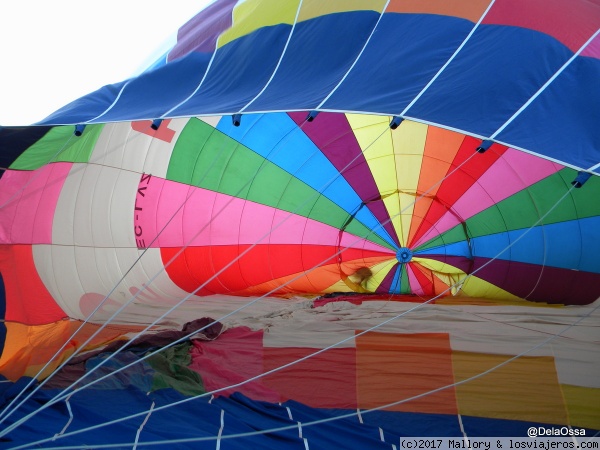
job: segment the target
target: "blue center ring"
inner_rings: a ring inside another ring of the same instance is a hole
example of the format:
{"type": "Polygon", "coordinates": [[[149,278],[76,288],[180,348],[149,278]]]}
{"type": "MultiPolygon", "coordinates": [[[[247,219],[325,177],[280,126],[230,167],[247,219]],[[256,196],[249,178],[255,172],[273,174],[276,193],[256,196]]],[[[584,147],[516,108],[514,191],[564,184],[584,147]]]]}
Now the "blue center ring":
{"type": "Polygon", "coordinates": [[[402,263],[406,263],[409,262],[412,258],[413,254],[410,249],[406,248],[407,247],[402,247],[397,251],[396,256],[397,260],[402,263]]]}

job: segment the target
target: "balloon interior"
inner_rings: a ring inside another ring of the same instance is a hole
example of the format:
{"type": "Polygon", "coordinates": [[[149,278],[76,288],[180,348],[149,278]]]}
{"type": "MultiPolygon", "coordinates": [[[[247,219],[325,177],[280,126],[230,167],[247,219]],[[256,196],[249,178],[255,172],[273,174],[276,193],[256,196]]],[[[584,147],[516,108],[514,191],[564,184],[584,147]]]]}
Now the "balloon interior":
{"type": "Polygon", "coordinates": [[[526,436],[529,426],[581,431],[588,437],[600,431],[600,258],[600,89],[600,4],[596,1],[415,2],[403,0],[364,2],[218,0],[182,26],[172,50],[140,76],[102,88],[66,106],[34,126],[0,128],[0,269],[1,275],[0,440],[2,448],[158,445],[162,448],[397,448],[404,436],[526,436]]]}

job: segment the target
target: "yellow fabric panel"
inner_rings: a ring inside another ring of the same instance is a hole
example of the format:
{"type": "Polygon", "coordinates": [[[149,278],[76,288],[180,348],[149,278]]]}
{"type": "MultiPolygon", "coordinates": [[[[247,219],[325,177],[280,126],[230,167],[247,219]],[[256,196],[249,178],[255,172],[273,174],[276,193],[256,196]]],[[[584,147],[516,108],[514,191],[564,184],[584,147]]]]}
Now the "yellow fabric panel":
{"type": "Polygon", "coordinates": [[[419,264],[425,268],[432,271],[432,274],[449,286],[463,282],[449,292],[454,295],[466,295],[470,297],[484,297],[488,296],[513,301],[521,301],[522,299],[482,279],[475,276],[471,276],[467,277],[463,271],[455,267],[436,260],[418,257],[414,257],[412,261],[419,264]]]}
{"type": "Polygon", "coordinates": [[[233,11],[233,25],[218,38],[217,49],[236,39],[251,33],[259,28],[276,25],[284,23],[289,24],[293,24],[296,16],[300,0],[247,0],[238,2],[233,11]]]}
{"type": "Polygon", "coordinates": [[[411,221],[417,196],[411,193],[406,193],[401,191],[383,197],[383,202],[389,215],[392,224],[402,246],[407,246],[411,221]]]}
{"type": "Polygon", "coordinates": [[[596,388],[583,387],[563,384],[561,387],[569,416],[569,425],[576,427],[584,427],[596,429],[600,429],[600,389],[596,388]]]}
{"type": "Polygon", "coordinates": [[[304,0],[298,20],[299,22],[328,14],[352,11],[370,10],[379,13],[382,11],[386,4],[386,0],[329,0],[325,1],[321,0],[304,0]]]}
{"type": "Polygon", "coordinates": [[[403,229],[403,223],[400,214],[400,205],[398,195],[398,187],[397,162],[394,152],[395,144],[389,124],[391,119],[384,116],[347,114],[347,117],[367,162],[390,218],[391,222],[399,237],[403,235],[398,231],[403,229]]]}
{"type": "MultiPolygon", "coordinates": [[[[562,425],[568,423],[567,411],[563,399],[553,358],[545,356],[525,356],[514,360],[480,377],[456,386],[457,401],[460,414],[480,417],[530,421],[562,425]]],[[[483,354],[464,352],[453,352],[452,359],[456,383],[480,374],[508,360],[512,356],[483,354]]]]}
{"type": "Polygon", "coordinates": [[[359,144],[367,159],[391,155],[392,151],[391,129],[389,127],[390,117],[385,116],[362,114],[346,114],[349,124],[353,130],[359,144]],[[381,145],[379,141],[385,141],[385,145],[381,145]],[[380,137],[382,134],[387,135],[380,137]]]}
{"type": "Polygon", "coordinates": [[[372,276],[368,278],[363,282],[363,286],[370,292],[374,292],[379,286],[387,275],[397,262],[394,258],[394,260],[386,261],[375,265],[371,267],[372,276]]]}
{"type": "Polygon", "coordinates": [[[397,129],[392,131],[392,136],[394,152],[396,156],[398,177],[397,181],[399,190],[414,193],[417,191],[421,165],[426,141],[428,126],[420,123],[404,120],[397,129]]]}
{"type": "Polygon", "coordinates": [[[371,10],[380,13],[386,4],[386,0],[304,0],[300,6],[301,0],[241,0],[235,7],[233,11],[233,22],[231,27],[222,34],[219,38],[217,47],[221,47],[234,40],[251,33],[263,27],[285,24],[293,25],[298,13],[298,22],[309,20],[324,15],[349,11],[371,10]]]}
{"type": "Polygon", "coordinates": [[[423,124],[405,120],[400,125],[396,130],[392,131],[392,136],[395,159],[395,163],[398,189],[411,197],[404,199],[402,193],[400,196],[400,211],[403,211],[401,217],[399,226],[394,223],[397,234],[400,238],[402,245],[407,245],[414,207],[417,196],[418,185],[427,134],[428,126],[423,124]]]}
{"type": "Polygon", "coordinates": [[[514,295],[509,292],[494,285],[476,276],[472,276],[467,278],[467,279],[462,286],[461,291],[468,296],[473,297],[487,297],[500,298],[504,300],[519,302],[523,300],[519,297],[514,295]]]}

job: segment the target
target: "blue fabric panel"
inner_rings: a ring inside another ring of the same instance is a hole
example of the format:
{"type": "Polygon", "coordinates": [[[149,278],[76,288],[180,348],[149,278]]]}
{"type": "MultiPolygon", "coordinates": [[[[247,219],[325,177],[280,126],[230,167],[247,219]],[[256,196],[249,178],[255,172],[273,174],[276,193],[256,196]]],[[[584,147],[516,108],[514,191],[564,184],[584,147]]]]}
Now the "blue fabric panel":
{"type": "MultiPolygon", "coordinates": [[[[598,230],[600,229],[600,216],[557,223],[533,228],[519,241],[501,255],[498,259],[569,269],[576,269],[588,272],[600,273],[600,261],[594,250],[599,244],[598,230]]],[[[472,239],[473,255],[479,257],[492,258],[522,235],[527,230],[516,230],[505,233],[485,236],[472,239]]]]}
{"type": "Polygon", "coordinates": [[[277,103],[280,109],[288,110],[311,109],[318,106],[344,76],[358,56],[376,23],[380,14],[373,11],[352,11],[347,13],[330,14],[306,21],[297,24],[282,62],[275,76],[264,93],[252,105],[253,109],[260,111],[270,109],[277,103]],[[297,91],[298,95],[292,95],[297,91]]]}
{"type": "MultiPolygon", "coordinates": [[[[362,419],[365,424],[381,427],[385,432],[386,436],[389,434],[395,435],[399,437],[410,436],[437,437],[441,436],[456,437],[462,436],[458,417],[453,415],[416,413],[404,412],[373,411],[371,412],[362,414],[362,419]]],[[[489,422],[490,419],[483,419],[489,422]]]]}
{"type": "Polygon", "coordinates": [[[440,68],[444,65],[474,26],[472,22],[454,17],[423,14],[402,14],[386,13],[380,22],[376,31],[361,57],[346,79],[323,107],[327,109],[384,112],[390,115],[399,114],[418,94],[440,68]]]}
{"type": "MultiPolygon", "coordinates": [[[[381,440],[378,427],[373,425],[361,424],[357,416],[356,416],[310,426],[303,426],[302,431],[309,444],[310,448],[329,449],[383,449],[390,450],[392,444],[398,444],[398,442],[387,442],[381,440]]],[[[340,416],[357,412],[353,410],[321,409],[312,408],[291,400],[283,404],[290,408],[294,420],[303,423],[340,416]]],[[[394,434],[388,434],[388,438],[394,439],[394,434]]]]}
{"type": "Polygon", "coordinates": [[[461,241],[454,243],[443,246],[438,246],[421,250],[414,250],[414,256],[419,257],[426,257],[426,255],[439,255],[456,256],[460,256],[468,258],[472,258],[471,249],[467,241],[461,241]]]}
{"type": "MultiPolygon", "coordinates": [[[[584,169],[590,168],[600,163],[600,110],[600,59],[588,57],[577,57],[562,74],[557,77],[518,117],[512,124],[510,124],[497,138],[526,149],[543,149],[543,154],[584,169]]],[[[600,166],[593,171],[600,176],[600,166]]]]}
{"type": "MultiPolygon", "coordinates": [[[[251,448],[304,449],[304,437],[311,448],[351,449],[355,448],[390,449],[393,444],[398,448],[399,436],[441,436],[462,437],[457,416],[449,415],[383,411],[362,412],[362,424],[357,416],[309,426],[308,422],[356,413],[352,410],[315,409],[291,400],[281,405],[252,400],[238,393],[230,397],[218,397],[209,402],[208,397],[195,399],[167,409],[157,410],[163,406],[186,398],[172,389],[163,389],[148,394],[131,386],[126,389],[88,389],[73,395],[68,401],[74,418],[65,431],[70,432],[153,408],[139,435],[139,443],[173,439],[211,438],[205,441],[151,446],[160,449],[216,449],[215,437],[220,433],[222,411],[224,424],[220,449],[243,450],[251,448]],[[227,439],[227,435],[276,428],[290,426],[289,430],[275,432],[248,437],[227,439]],[[301,438],[298,422],[303,424],[301,438]],[[290,409],[292,416],[290,421],[286,407],[290,409]],[[384,438],[382,442],[380,428],[384,438]]],[[[59,402],[16,429],[0,440],[0,448],[9,448],[47,438],[51,439],[64,428],[71,418],[65,402],[59,402]]],[[[102,428],[42,444],[41,448],[69,445],[82,447],[104,444],[128,443],[127,448],[131,448],[140,427],[146,417],[145,412],[138,417],[102,428]]],[[[545,425],[537,423],[461,416],[467,436],[525,436],[527,427],[545,425]]],[[[43,390],[36,393],[33,401],[28,402],[6,421],[8,425],[39,407],[61,391],[43,390]]],[[[4,381],[0,384],[0,409],[4,408],[13,397],[23,389],[30,379],[23,377],[15,383],[4,381]]],[[[594,434],[598,430],[588,430],[587,436],[594,434]]]]}
{"type": "Polygon", "coordinates": [[[401,291],[401,270],[403,269],[404,265],[400,264],[398,264],[395,271],[393,280],[391,286],[389,290],[389,293],[400,293],[401,291]]]}
{"type": "MultiPolygon", "coordinates": [[[[338,205],[351,215],[360,207],[362,200],[340,173],[286,113],[274,113],[266,115],[259,115],[255,114],[244,116],[239,127],[234,127],[229,117],[223,117],[216,128],[241,143],[311,187],[338,205]]],[[[391,245],[395,246],[393,240],[368,208],[361,208],[354,218],[360,222],[391,245]]]]}
{"type": "MultiPolygon", "coordinates": [[[[266,84],[276,66],[290,31],[291,27],[287,25],[276,26],[263,28],[243,37],[216,50],[216,56],[202,87],[192,98],[172,114],[176,116],[198,115],[202,113],[234,113],[239,111],[251,101],[262,89],[266,84]],[[268,45],[263,44],[268,41],[268,45]]],[[[275,103],[271,109],[279,109],[275,103]]],[[[253,108],[249,111],[257,111],[253,108]]]]}
{"type": "MultiPolygon", "coordinates": [[[[549,36],[529,29],[509,26],[483,25],[474,34],[458,55],[409,111],[407,115],[489,137],[499,129],[572,55],[571,51],[549,36]]],[[[554,103],[551,108],[553,114],[560,114],[561,106],[554,103]]]]}
{"type": "MultiPolygon", "coordinates": [[[[532,427],[556,428],[557,424],[546,424],[534,422],[499,419],[492,419],[462,415],[461,417],[466,436],[479,437],[497,436],[500,437],[522,437],[527,436],[527,428],[532,427]]],[[[585,436],[594,436],[599,431],[587,428],[585,436]]]]}
{"type": "MultiPolygon", "coordinates": [[[[408,112],[407,116],[488,137],[500,128],[573,55],[570,50],[552,37],[530,29],[503,25],[481,25],[454,60],[408,112]]],[[[473,23],[450,16],[386,13],[365,51],[341,86],[325,105],[325,109],[371,112],[398,115],[432,78],[472,29],[473,23]]],[[[329,94],[355,60],[378,17],[376,12],[363,11],[325,15],[298,24],[281,65],[271,84],[247,112],[312,109],[329,94]]],[[[586,169],[600,161],[600,127],[596,126],[600,112],[596,106],[600,100],[600,90],[594,89],[600,74],[600,60],[588,57],[579,58],[498,137],[503,141],[586,169]]],[[[218,49],[202,89],[171,115],[229,114],[240,110],[262,90],[274,71],[291,29],[290,25],[278,25],[257,30],[218,49]]],[[[120,94],[117,104],[99,121],[151,119],[161,115],[183,100],[195,90],[210,61],[211,54],[192,53],[136,78],[119,94],[123,83],[108,86],[70,104],[44,120],[44,124],[62,124],[84,122],[102,114],[120,94]]]]}
{"type": "Polygon", "coordinates": [[[146,72],[128,82],[122,82],[104,87],[89,95],[90,101],[77,100],[59,110],[41,122],[46,123],[79,123],[91,120],[103,113],[110,108],[108,112],[100,117],[97,122],[106,122],[131,120],[154,119],[161,116],[189,96],[196,88],[206,70],[211,55],[192,53],[184,58],[179,59],[154,71],[146,72]],[[112,106],[114,99],[121,94],[116,104],[112,106]]]}

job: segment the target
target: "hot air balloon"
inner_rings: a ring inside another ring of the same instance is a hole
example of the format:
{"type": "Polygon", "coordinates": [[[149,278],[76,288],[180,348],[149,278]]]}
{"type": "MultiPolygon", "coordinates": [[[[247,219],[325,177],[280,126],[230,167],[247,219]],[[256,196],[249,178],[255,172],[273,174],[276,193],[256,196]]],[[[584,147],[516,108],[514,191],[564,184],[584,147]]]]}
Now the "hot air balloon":
{"type": "Polygon", "coordinates": [[[595,322],[600,304],[600,179],[600,92],[596,87],[600,69],[600,3],[584,1],[409,2],[215,1],[181,28],[174,49],[140,76],[103,88],[73,102],[32,127],[1,128],[0,259],[3,299],[0,440],[6,448],[158,445],[173,448],[398,448],[405,436],[525,437],[528,428],[555,429],[589,437],[600,430],[599,337],[595,322]]]}

